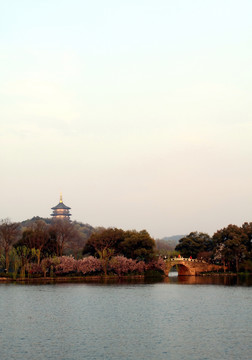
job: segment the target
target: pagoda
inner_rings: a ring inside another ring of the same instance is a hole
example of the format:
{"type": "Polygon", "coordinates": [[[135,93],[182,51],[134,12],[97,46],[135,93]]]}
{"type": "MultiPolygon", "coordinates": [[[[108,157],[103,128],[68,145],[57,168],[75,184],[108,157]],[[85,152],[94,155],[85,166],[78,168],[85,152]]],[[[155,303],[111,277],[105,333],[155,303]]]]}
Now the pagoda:
{"type": "Polygon", "coordinates": [[[51,215],[54,219],[66,219],[70,220],[71,213],[70,215],[69,211],[71,208],[67,206],[63,203],[62,197],[62,193],[60,196],[60,200],[59,204],[54,207],[50,208],[54,211],[53,212],[51,215]]]}

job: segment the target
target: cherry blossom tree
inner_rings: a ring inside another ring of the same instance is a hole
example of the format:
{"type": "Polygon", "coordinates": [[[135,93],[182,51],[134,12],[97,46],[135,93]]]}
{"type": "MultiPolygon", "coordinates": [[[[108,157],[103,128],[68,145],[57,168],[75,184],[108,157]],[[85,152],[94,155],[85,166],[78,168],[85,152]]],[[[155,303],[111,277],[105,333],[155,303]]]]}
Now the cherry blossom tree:
{"type": "Polygon", "coordinates": [[[146,265],[146,270],[153,270],[163,272],[165,270],[166,266],[165,262],[161,257],[157,257],[159,258],[153,260],[147,264],[146,265]]]}
{"type": "Polygon", "coordinates": [[[56,274],[67,274],[72,273],[77,271],[77,260],[76,260],[71,256],[63,256],[58,258],[59,263],[60,264],[56,265],[56,274]]]}
{"type": "Polygon", "coordinates": [[[90,274],[94,273],[99,272],[102,270],[102,265],[101,260],[91,256],[88,257],[84,258],[77,261],[77,271],[80,272],[85,275],[86,274],[90,274]]]}
{"type": "Polygon", "coordinates": [[[117,256],[112,258],[109,264],[109,269],[114,272],[119,276],[120,276],[132,273],[143,273],[145,269],[145,264],[143,261],[137,262],[136,260],[125,258],[127,257],[121,256],[117,256]]]}

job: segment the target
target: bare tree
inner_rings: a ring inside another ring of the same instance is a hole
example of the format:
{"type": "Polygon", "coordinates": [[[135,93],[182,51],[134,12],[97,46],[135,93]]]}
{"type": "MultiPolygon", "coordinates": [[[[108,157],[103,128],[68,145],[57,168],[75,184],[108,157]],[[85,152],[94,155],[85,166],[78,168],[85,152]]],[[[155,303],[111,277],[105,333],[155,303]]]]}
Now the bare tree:
{"type": "Polygon", "coordinates": [[[0,221],[0,241],[2,248],[3,246],[5,257],[5,268],[8,273],[9,267],[9,251],[11,250],[12,246],[17,240],[20,232],[18,223],[12,223],[9,219],[5,219],[0,221]]]}
{"type": "Polygon", "coordinates": [[[37,249],[38,259],[38,265],[40,262],[40,256],[41,252],[44,248],[48,242],[49,238],[49,233],[48,231],[49,225],[48,225],[42,220],[37,220],[33,225],[31,231],[32,236],[30,237],[33,242],[34,243],[29,246],[31,248],[37,249]]]}
{"type": "Polygon", "coordinates": [[[66,246],[76,235],[76,230],[73,224],[67,219],[55,219],[52,224],[50,230],[54,235],[56,240],[57,246],[57,255],[61,257],[66,246]]]}

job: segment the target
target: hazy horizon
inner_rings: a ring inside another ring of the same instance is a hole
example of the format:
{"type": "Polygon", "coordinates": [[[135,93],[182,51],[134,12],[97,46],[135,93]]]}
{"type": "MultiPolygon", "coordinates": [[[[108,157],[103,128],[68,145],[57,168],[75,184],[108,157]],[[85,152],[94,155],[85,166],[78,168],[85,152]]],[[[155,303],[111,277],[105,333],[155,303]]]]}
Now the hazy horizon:
{"type": "Polygon", "coordinates": [[[155,238],[198,231],[212,233],[230,224],[242,225],[245,221],[252,222],[252,120],[251,116],[252,80],[252,2],[247,0],[237,1],[211,0],[180,0],[176,1],[158,0],[100,1],[62,0],[14,1],[0,3],[0,63],[2,71],[0,77],[0,151],[1,169],[0,184],[1,198],[0,219],[9,217],[13,221],[21,221],[35,216],[50,217],[51,207],[57,205],[61,191],[64,203],[71,207],[72,219],[95,226],[114,227],[139,230],[145,229],[155,238]]]}

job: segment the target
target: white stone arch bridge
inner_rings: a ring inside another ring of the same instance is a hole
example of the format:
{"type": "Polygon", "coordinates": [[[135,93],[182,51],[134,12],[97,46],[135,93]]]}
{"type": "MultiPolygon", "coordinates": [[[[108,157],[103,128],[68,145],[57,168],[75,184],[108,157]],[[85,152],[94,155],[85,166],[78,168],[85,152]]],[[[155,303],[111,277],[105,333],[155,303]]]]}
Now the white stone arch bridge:
{"type": "Polygon", "coordinates": [[[171,258],[165,261],[166,262],[166,266],[165,273],[167,277],[169,273],[172,268],[172,267],[177,266],[176,267],[178,271],[178,275],[183,275],[191,276],[200,275],[200,273],[205,272],[218,271],[223,270],[223,266],[216,265],[207,263],[203,260],[192,259],[188,258],[179,257],[171,258]]]}

